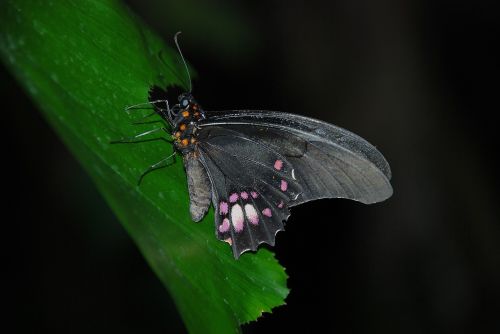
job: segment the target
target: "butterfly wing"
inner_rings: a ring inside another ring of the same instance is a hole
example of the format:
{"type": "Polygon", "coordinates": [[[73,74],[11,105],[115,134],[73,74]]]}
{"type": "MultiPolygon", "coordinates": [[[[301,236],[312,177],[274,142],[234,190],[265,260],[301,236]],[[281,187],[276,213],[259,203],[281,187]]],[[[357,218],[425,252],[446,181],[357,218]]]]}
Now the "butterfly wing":
{"type": "MultiPolygon", "coordinates": [[[[290,194],[283,193],[273,185],[273,171],[261,165],[259,160],[253,159],[248,160],[241,157],[237,158],[218,146],[215,142],[200,142],[198,146],[200,154],[200,160],[205,167],[212,184],[212,200],[215,210],[215,224],[217,238],[231,244],[236,258],[246,250],[256,250],[259,244],[264,243],[274,245],[275,236],[277,232],[283,229],[283,223],[290,215],[285,203],[291,201],[290,194]]],[[[263,159],[263,155],[259,155],[259,159],[263,159]]]]}
{"type": "Polygon", "coordinates": [[[390,168],[383,156],[370,144],[360,137],[348,131],[324,122],[292,114],[263,111],[207,112],[207,119],[199,123],[198,142],[198,157],[206,170],[212,185],[212,202],[216,211],[216,233],[218,238],[231,243],[235,257],[248,250],[256,250],[259,244],[266,243],[273,245],[276,233],[283,229],[283,223],[289,216],[288,208],[311,200],[322,198],[347,198],[368,204],[381,201],[391,196],[392,188],[389,181],[391,176],[390,168]]]}

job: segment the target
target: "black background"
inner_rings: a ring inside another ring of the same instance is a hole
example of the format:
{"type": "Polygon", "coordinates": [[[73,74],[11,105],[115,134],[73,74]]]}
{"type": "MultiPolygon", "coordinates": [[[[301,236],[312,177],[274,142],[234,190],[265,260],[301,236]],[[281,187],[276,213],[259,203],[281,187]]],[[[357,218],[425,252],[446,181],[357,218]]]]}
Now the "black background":
{"type": "MultiPolygon", "coordinates": [[[[198,2],[191,0],[182,2],[128,1],[131,8],[169,42],[176,31],[182,30],[183,52],[199,74],[194,83],[194,96],[207,109],[260,109],[281,110],[322,119],[353,131],[377,146],[391,163],[395,195],[386,202],[370,206],[343,200],[321,200],[294,208],[285,233],[278,234],[276,255],[289,274],[290,294],[285,305],[244,328],[245,333],[261,333],[283,330],[325,331],[343,333],[452,333],[500,330],[500,245],[497,166],[498,60],[499,13],[490,1],[340,1],[322,2],[276,1],[235,3],[228,1],[198,2]]],[[[2,285],[6,292],[9,321],[19,332],[84,333],[170,333],[186,331],[171,300],[79,165],[74,160],[6,69],[0,66],[3,111],[3,201],[5,207],[2,222],[2,285]]]]}

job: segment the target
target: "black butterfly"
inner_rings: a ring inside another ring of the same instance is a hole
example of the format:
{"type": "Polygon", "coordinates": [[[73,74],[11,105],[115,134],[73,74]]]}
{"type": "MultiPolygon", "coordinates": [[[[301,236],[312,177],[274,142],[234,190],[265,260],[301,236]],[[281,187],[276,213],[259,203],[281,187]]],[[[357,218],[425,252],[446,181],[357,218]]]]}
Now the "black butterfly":
{"type": "Polygon", "coordinates": [[[192,219],[197,222],[203,218],[212,202],[215,209],[215,233],[218,239],[228,242],[232,247],[235,259],[248,250],[255,251],[262,242],[274,246],[276,233],[284,229],[284,223],[290,215],[289,208],[311,200],[323,198],[347,198],[367,204],[383,201],[392,195],[390,167],[380,152],[365,140],[349,131],[321,121],[293,114],[267,111],[204,111],[189,92],[180,95],[178,104],[170,107],[166,99],[155,99],[161,89],[154,87],[150,92],[150,103],[155,106],[155,111],[170,125],[176,151],[182,154],[185,167],[190,198],[190,211],[192,219]]]}

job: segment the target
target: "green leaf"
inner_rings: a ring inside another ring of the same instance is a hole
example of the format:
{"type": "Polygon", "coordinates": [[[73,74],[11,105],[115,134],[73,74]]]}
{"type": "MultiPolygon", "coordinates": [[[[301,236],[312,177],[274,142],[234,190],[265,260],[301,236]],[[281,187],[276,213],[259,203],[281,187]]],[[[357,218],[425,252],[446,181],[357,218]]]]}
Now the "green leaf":
{"type": "Polygon", "coordinates": [[[173,166],[148,174],[139,188],[137,179],[147,166],[160,160],[171,152],[171,145],[160,139],[132,144],[109,144],[113,139],[136,134],[158,126],[158,124],[132,125],[130,121],[144,115],[140,111],[130,116],[124,112],[124,106],[147,101],[147,93],[150,85],[155,84],[165,87],[176,85],[185,86],[185,74],[174,50],[168,47],[137,18],[117,1],[55,1],[13,0],[0,3],[0,49],[2,60],[44,113],[46,118],[90,175],[155,272],[170,292],[189,331],[195,333],[222,332],[238,332],[240,324],[254,320],[262,313],[282,304],[288,292],[285,273],[270,251],[262,249],[256,254],[246,254],[236,261],[228,245],[217,240],[214,234],[213,211],[199,224],[193,223],[189,217],[186,178],[180,158],[173,166]],[[164,62],[159,60],[160,49],[164,62]]]}

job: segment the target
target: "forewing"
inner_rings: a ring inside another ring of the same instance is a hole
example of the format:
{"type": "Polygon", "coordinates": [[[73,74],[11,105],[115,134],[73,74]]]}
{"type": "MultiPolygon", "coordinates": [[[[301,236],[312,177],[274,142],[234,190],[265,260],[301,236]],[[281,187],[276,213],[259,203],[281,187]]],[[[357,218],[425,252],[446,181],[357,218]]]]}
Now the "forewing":
{"type": "Polygon", "coordinates": [[[370,144],[360,137],[348,131],[321,121],[291,114],[261,111],[241,111],[237,112],[217,112],[207,113],[207,119],[201,123],[198,137],[201,156],[200,160],[206,167],[214,189],[212,200],[216,209],[216,228],[219,239],[231,241],[236,256],[249,249],[255,250],[261,242],[273,244],[275,233],[283,228],[282,224],[288,217],[288,207],[319,198],[346,198],[369,204],[384,200],[392,195],[392,188],[389,182],[391,175],[389,166],[382,155],[370,144]],[[252,224],[245,213],[244,207],[250,203],[259,215],[259,224],[252,224]],[[259,194],[258,201],[251,197],[251,202],[241,198],[241,192],[254,191],[259,194]],[[239,208],[243,208],[243,229],[239,228],[239,208]],[[235,202],[229,201],[232,194],[240,194],[235,202]],[[221,203],[225,209],[225,202],[228,210],[221,210],[221,203]],[[263,215],[264,210],[272,216],[263,215]]]}

